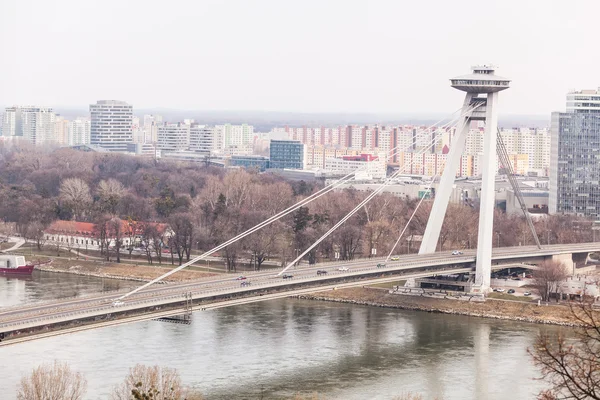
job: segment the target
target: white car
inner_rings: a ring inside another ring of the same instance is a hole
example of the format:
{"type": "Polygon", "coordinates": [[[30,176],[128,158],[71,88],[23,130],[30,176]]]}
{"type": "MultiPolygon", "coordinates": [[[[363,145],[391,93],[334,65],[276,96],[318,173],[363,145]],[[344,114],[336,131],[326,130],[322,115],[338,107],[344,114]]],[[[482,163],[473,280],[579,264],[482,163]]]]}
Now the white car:
{"type": "Polygon", "coordinates": [[[462,255],[463,253],[463,252],[458,250],[454,250],[453,252],[452,250],[452,255],[462,255]]]}
{"type": "Polygon", "coordinates": [[[337,269],[340,271],[349,271],[349,268],[347,267],[341,267],[337,269]]]}
{"type": "Polygon", "coordinates": [[[500,292],[501,293],[505,291],[505,289],[503,288],[496,288],[495,290],[496,292],[500,292]]]}
{"type": "Polygon", "coordinates": [[[112,304],[113,307],[118,307],[124,305],[124,302],[119,300],[115,300],[112,304]]]}

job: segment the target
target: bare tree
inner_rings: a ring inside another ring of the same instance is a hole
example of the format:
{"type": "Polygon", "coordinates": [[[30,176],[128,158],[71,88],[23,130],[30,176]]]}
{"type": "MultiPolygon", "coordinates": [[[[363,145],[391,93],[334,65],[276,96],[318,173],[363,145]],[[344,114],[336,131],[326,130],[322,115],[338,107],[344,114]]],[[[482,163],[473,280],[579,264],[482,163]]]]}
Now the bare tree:
{"type": "Polygon", "coordinates": [[[100,207],[102,211],[112,213],[110,214],[115,214],[121,198],[126,192],[125,188],[120,182],[112,178],[108,178],[110,179],[100,181],[96,190],[99,199],[100,207]]]}
{"type": "Polygon", "coordinates": [[[548,301],[552,293],[557,293],[559,283],[565,280],[567,276],[564,264],[553,260],[549,260],[543,262],[538,265],[538,269],[534,270],[532,274],[533,276],[533,284],[536,290],[541,297],[543,301],[548,301]]]}
{"type": "Polygon", "coordinates": [[[113,400],[145,399],[162,400],[175,400],[194,399],[201,400],[203,397],[196,393],[190,393],[183,385],[179,374],[176,369],[154,366],[148,366],[137,364],[135,367],[131,368],[123,383],[117,386],[113,389],[112,396],[113,400]]]}
{"type": "Polygon", "coordinates": [[[156,229],[155,225],[150,223],[142,222],[137,225],[140,230],[141,238],[141,244],[147,257],[148,262],[152,265],[152,258],[153,246],[152,242],[155,235],[156,229]]]}
{"type": "Polygon", "coordinates": [[[44,231],[46,227],[44,224],[38,221],[36,221],[29,224],[26,234],[25,238],[29,241],[35,243],[38,250],[42,250],[43,247],[46,242],[46,236],[44,235],[44,231]]]}
{"type": "Polygon", "coordinates": [[[83,398],[87,388],[87,381],[81,373],[72,371],[67,363],[61,363],[55,360],[53,364],[44,364],[34,369],[30,375],[22,378],[18,389],[17,400],[79,400],[83,398]]]}
{"type": "Polygon", "coordinates": [[[61,200],[73,210],[73,219],[76,220],[81,219],[84,215],[84,211],[88,208],[92,201],[89,186],[82,179],[76,178],[69,178],[62,181],[59,190],[61,200]]]}
{"type": "Polygon", "coordinates": [[[550,389],[539,392],[538,400],[547,400],[570,399],[576,400],[591,399],[600,399],[600,320],[598,312],[593,310],[591,304],[583,302],[571,306],[571,312],[574,318],[580,326],[576,330],[576,338],[567,339],[562,333],[554,335],[540,334],[533,347],[528,350],[536,366],[540,367],[543,379],[551,385],[550,389]]]}
{"type": "Polygon", "coordinates": [[[125,235],[125,231],[123,221],[116,217],[110,219],[108,226],[110,234],[113,240],[117,259],[117,263],[120,263],[120,253],[123,243],[123,238],[125,235]]]}
{"type": "Polygon", "coordinates": [[[191,215],[187,213],[179,213],[172,215],[169,219],[169,226],[173,233],[172,237],[170,238],[171,252],[176,251],[179,261],[179,265],[181,265],[184,257],[189,261],[190,259],[190,255],[193,242],[193,226],[191,220],[191,215]]]}
{"type": "Polygon", "coordinates": [[[162,253],[165,237],[165,232],[160,229],[156,226],[154,226],[154,229],[150,230],[149,234],[151,238],[151,244],[160,265],[162,262],[162,253]]]}
{"type": "Polygon", "coordinates": [[[94,234],[97,239],[100,246],[101,255],[105,256],[107,261],[110,261],[110,253],[109,249],[110,241],[110,222],[111,218],[107,215],[103,215],[96,219],[94,226],[94,234]]]}

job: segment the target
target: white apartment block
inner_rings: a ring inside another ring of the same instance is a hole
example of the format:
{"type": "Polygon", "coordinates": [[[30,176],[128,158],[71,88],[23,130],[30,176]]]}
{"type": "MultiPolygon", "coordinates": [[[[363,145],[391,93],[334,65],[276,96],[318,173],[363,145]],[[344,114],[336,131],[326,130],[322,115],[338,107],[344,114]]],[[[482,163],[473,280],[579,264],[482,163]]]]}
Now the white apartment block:
{"type": "Polygon", "coordinates": [[[96,145],[112,151],[127,151],[127,144],[133,142],[132,122],[133,116],[132,106],[123,101],[111,100],[101,100],[94,104],[90,105],[91,123],[91,145],[96,145]]]}
{"type": "Polygon", "coordinates": [[[52,140],[56,143],[60,145],[68,145],[68,133],[69,121],[60,116],[56,116],[54,126],[54,132],[52,140]]]}
{"type": "Polygon", "coordinates": [[[159,115],[144,115],[143,120],[143,127],[144,143],[156,143],[158,139],[158,128],[163,122],[163,118],[159,115]]]}
{"type": "Polygon", "coordinates": [[[163,151],[176,151],[187,150],[190,145],[190,125],[183,123],[166,123],[158,127],[158,138],[157,147],[163,151]]]}
{"type": "Polygon", "coordinates": [[[41,144],[45,142],[54,140],[54,125],[56,116],[51,108],[32,106],[15,106],[11,107],[7,107],[3,116],[2,127],[3,136],[22,138],[36,144],[41,144]]]}
{"type": "Polygon", "coordinates": [[[69,146],[82,145],[86,145],[90,144],[91,138],[91,123],[90,118],[80,117],[75,119],[68,122],[68,138],[67,143],[69,146]]]}
{"type": "Polygon", "coordinates": [[[140,120],[140,118],[134,116],[132,119],[132,142],[135,143],[145,143],[145,133],[143,125],[141,125],[140,120]]]}
{"type": "Polygon", "coordinates": [[[205,154],[209,154],[217,149],[218,144],[215,138],[215,127],[210,127],[205,125],[193,124],[190,128],[189,150],[205,154]]]}
{"type": "Polygon", "coordinates": [[[356,176],[356,180],[384,179],[386,176],[386,164],[383,159],[384,155],[381,153],[381,158],[373,161],[367,161],[345,160],[341,158],[327,158],[325,161],[325,171],[327,174],[340,175],[345,175],[352,172],[357,171],[356,176]]]}
{"type": "Polygon", "coordinates": [[[254,129],[252,125],[243,124],[239,125],[224,124],[215,126],[216,135],[216,139],[220,140],[220,145],[218,146],[218,150],[223,150],[229,147],[244,147],[251,146],[253,141],[254,129]]]}

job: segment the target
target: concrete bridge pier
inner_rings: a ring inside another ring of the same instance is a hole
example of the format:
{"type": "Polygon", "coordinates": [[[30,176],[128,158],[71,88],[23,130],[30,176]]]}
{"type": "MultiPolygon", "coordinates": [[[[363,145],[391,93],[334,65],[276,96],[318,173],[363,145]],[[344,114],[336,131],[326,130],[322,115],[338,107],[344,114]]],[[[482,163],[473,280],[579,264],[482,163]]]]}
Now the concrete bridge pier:
{"type": "Polygon", "coordinates": [[[584,267],[589,259],[589,252],[579,252],[581,253],[560,254],[551,256],[549,260],[560,262],[564,265],[568,274],[575,275],[576,273],[576,268],[584,267]]]}

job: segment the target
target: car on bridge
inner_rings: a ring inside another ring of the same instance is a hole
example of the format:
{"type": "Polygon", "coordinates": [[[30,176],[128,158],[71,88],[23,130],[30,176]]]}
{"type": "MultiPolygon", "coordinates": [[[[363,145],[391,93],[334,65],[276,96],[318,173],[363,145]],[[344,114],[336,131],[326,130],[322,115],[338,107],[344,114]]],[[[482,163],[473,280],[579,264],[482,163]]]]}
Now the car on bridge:
{"type": "Polygon", "coordinates": [[[238,277],[234,279],[236,280],[243,280],[248,279],[244,276],[238,276],[238,277]]]}
{"type": "Polygon", "coordinates": [[[241,282],[240,286],[244,287],[247,286],[251,285],[251,282],[249,281],[245,281],[241,282]]]}
{"type": "Polygon", "coordinates": [[[452,250],[452,255],[463,255],[463,252],[458,250],[454,250],[453,252],[452,250]]]}
{"type": "Polygon", "coordinates": [[[531,296],[531,292],[527,291],[522,294],[525,296],[531,296]]]}
{"type": "Polygon", "coordinates": [[[378,263],[377,266],[377,268],[381,268],[386,267],[386,264],[384,263],[378,263]]]}
{"type": "Polygon", "coordinates": [[[340,271],[349,271],[349,268],[347,267],[341,267],[337,269],[340,271]]]}
{"type": "Polygon", "coordinates": [[[389,259],[392,261],[399,261],[400,257],[399,259],[399,256],[393,256],[389,259]]]}
{"type": "Polygon", "coordinates": [[[118,307],[124,305],[124,302],[119,300],[115,300],[112,304],[113,307],[118,307]]]}
{"type": "Polygon", "coordinates": [[[281,277],[284,279],[289,279],[293,278],[293,275],[285,274],[281,277]]]}
{"type": "Polygon", "coordinates": [[[324,275],[328,273],[328,271],[324,270],[317,270],[317,275],[324,275]]]}

